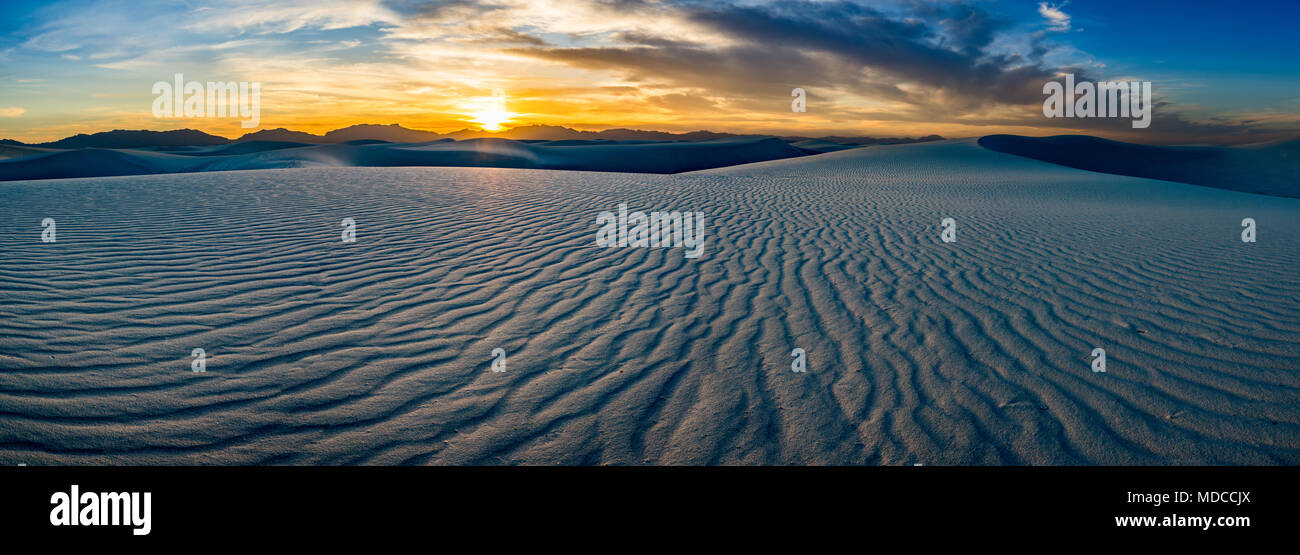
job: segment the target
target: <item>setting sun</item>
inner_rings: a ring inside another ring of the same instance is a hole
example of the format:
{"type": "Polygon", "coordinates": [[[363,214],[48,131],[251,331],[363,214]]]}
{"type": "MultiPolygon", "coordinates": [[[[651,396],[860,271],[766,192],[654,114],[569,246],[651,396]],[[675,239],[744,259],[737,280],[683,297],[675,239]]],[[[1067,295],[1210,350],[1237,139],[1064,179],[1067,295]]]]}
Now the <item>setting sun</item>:
{"type": "Polygon", "coordinates": [[[505,106],[505,92],[501,89],[495,89],[491,97],[484,98],[486,106],[474,112],[474,117],[472,121],[478,124],[484,131],[499,131],[503,129],[502,124],[511,119],[511,114],[506,111],[505,106]]]}

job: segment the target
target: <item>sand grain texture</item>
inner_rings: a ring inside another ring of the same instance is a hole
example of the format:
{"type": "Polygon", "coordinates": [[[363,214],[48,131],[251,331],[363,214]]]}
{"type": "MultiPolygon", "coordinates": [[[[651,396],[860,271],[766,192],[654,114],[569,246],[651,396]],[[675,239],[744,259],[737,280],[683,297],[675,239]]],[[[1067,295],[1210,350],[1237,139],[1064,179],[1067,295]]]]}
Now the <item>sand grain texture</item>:
{"type": "Polygon", "coordinates": [[[480,168],[317,168],[0,183],[0,464],[59,464],[1300,464],[1300,201],[1088,172],[989,151],[968,140],[863,149],[678,175],[653,175],[480,168]],[[620,203],[642,210],[701,210],[708,215],[705,254],[692,261],[679,249],[605,249],[594,246],[596,214],[620,203]],[[1093,374],[1087,357],[1095,346],[1107,349],[1108,373],[1093,374]],[[199,346],[209,353],[207,373],[190,372],[190,351],[199,346]],[[1258,243],[1239,241],[1242,217],[1259,221],[1258,243]],[[58,243],[39,242],[43,217],[57,219],[58,243]],[[341,218],[358,221],[357,243],[340,243],[341,218]],[[938,240],[943,217],[958,221],[957,243],[938,240]],[[790,372],[792,348],[808,351],[808,373],[790,372]],[[506,373],[489,371],[497,346],[509,353],[506,373]]]}

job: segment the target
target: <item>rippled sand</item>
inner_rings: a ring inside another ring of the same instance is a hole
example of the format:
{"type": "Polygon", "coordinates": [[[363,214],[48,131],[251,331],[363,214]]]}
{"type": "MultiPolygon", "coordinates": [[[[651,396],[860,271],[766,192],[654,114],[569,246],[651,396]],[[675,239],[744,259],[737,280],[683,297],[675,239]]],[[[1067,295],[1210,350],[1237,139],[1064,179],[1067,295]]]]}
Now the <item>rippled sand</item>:
{"type": "Polygon", "coordinates": [[[1300,201],[1086,172],[988,151],[969,140],[864,149],[671,176],[530,170],[437,168],[322,168],[0,183],[0,464],[60,464],[1298,464],[1300,455],[1300,201]],[[703,257],[688,260],[681,249],[596,248],[596,215],[623,202],[635,210],[701,210],[708,230],[703,257]],[[948,216],[957,221],[957,242],[941,243],[939,221],[948,216]],[[1089,355],[1095,346],[1107,350],[1108,372],[1092,372],[1089,355]],[[340,243],[340,219],[357,220],[357,243],[340,243]],[[1258,243],[1240,242],[1243,217],[1259,222],[1258,243]],[[790,350],[807,350],[808,372],[792,373],[790,350]],[[42,243],[40,221],[56,219],[58,243],[42,243]],[[207,372],[190,371],[193,348],[207,350],[207,372]],[[507,351],[507,372],[490,371],[495,347],[507,351]]]}

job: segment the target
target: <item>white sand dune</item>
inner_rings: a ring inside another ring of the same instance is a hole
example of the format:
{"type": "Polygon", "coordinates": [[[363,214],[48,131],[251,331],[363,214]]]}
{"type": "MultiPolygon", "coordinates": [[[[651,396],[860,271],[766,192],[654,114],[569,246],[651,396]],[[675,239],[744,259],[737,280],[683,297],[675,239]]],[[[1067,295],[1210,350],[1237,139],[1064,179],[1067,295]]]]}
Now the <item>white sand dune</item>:
{"type": "Polygon", "coordinates": [[[968,140],[860,149],[676,176],[473,168],[323,168],[0,183],[0,464],[597,464],[1299,464],[1300,438],[1300,201],[1082,171],[990,151],[968,140]],[[596,215],[623,202],[635,210],[701,210],[708,230],[703,257],[688,260],[681,249],[596,248],[596,215]],[[1108,373],[1092,373],[1088,356],[1095,346],[1107,350],[1108,373]],[[58,243],[39,242],[43,217],[57,219],[58,243]],[[357,220],[358,242],[340,243],[340,219],[357,220]],[[1240,242],[1243,217],[1258,221],[1258,243],[1240,242]],[[957,242],[940,242],[940,218],[957,220],[957,242]],[[791,349],[807,350],[808,372],[790,372],[791,349]],[[190,372],[191,349],[208,352],[207,373],[190,372]],[[508,352],[506,373],[490,371],[494,348],[508,352]]]}
{"type": "Polygon", "coordinates": [[[51,149],[24,145],[16,145],[0,144],[0,160],[36,156],[55,151],[55,149],[51,149]]]}
{"type": "Polygon", "coordinates": [[[674,173],[815,154],[821,150],[797,148],[777,138],[740,137],[736,138],[676,142],[618,141],[519,141],[491,138],[456,141],[444,139],[423,143],[392,143],[364,140],[322,145],[281,141],[254,141],[213,146],[161,147],[142,149],[111,149],[91,148],[64,150],[0,145],[0,181],[288,168],[365,166],[369,167],[420,166],[487,167],[652,173],[674,173]]]}
{"type": "Polygon", "coordinates": [[[1300,198],[1300,139],[1242,146],[1156,146],[1127,143],[1080,135],[1070,135],[1047,137],[1027,137],[1011,135],[990,135],[979,139],[979,145],[1001,152],[1091,171],[1180,182],[1238,191],[1296,198],[1300,198]]]}

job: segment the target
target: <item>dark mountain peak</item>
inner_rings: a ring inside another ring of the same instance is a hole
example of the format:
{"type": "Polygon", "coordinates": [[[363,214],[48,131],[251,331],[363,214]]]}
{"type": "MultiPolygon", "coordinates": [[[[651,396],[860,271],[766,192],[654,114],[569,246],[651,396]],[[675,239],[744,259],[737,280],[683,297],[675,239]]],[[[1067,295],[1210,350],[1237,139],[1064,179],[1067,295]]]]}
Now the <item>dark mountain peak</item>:
{"type": "Polygon", "coordinates": [[[313,143],[318,144],[333,142],[320,135],[315,135],[307,132],[295,131],[284,128],[276,128],[256,131],[246,134],[238,138],[233,142],[264,141],[313,143]]]}
{"type": "Polygon", "coordinates": [[[435,132],[416,130],[407,128],[396,123],[387,125],[377,124],[358,124],[327,132],[323,137],[330,142],[346,142],[366,140],[376,140],[390,142],[425,142],[439,139],[444,136],[435,132]]]}
{"type": "Polygon", "coordinates": [[[80,134],[57,141],[35,145],[43,147],[65,149],[88,148],[102,148],[119,149],[164,146],[209,146],[230,143],[229,139],[209,134],[193,129],[182,129],[166,131],[132,130],[116,130],[91,134],[80,134]]]}

